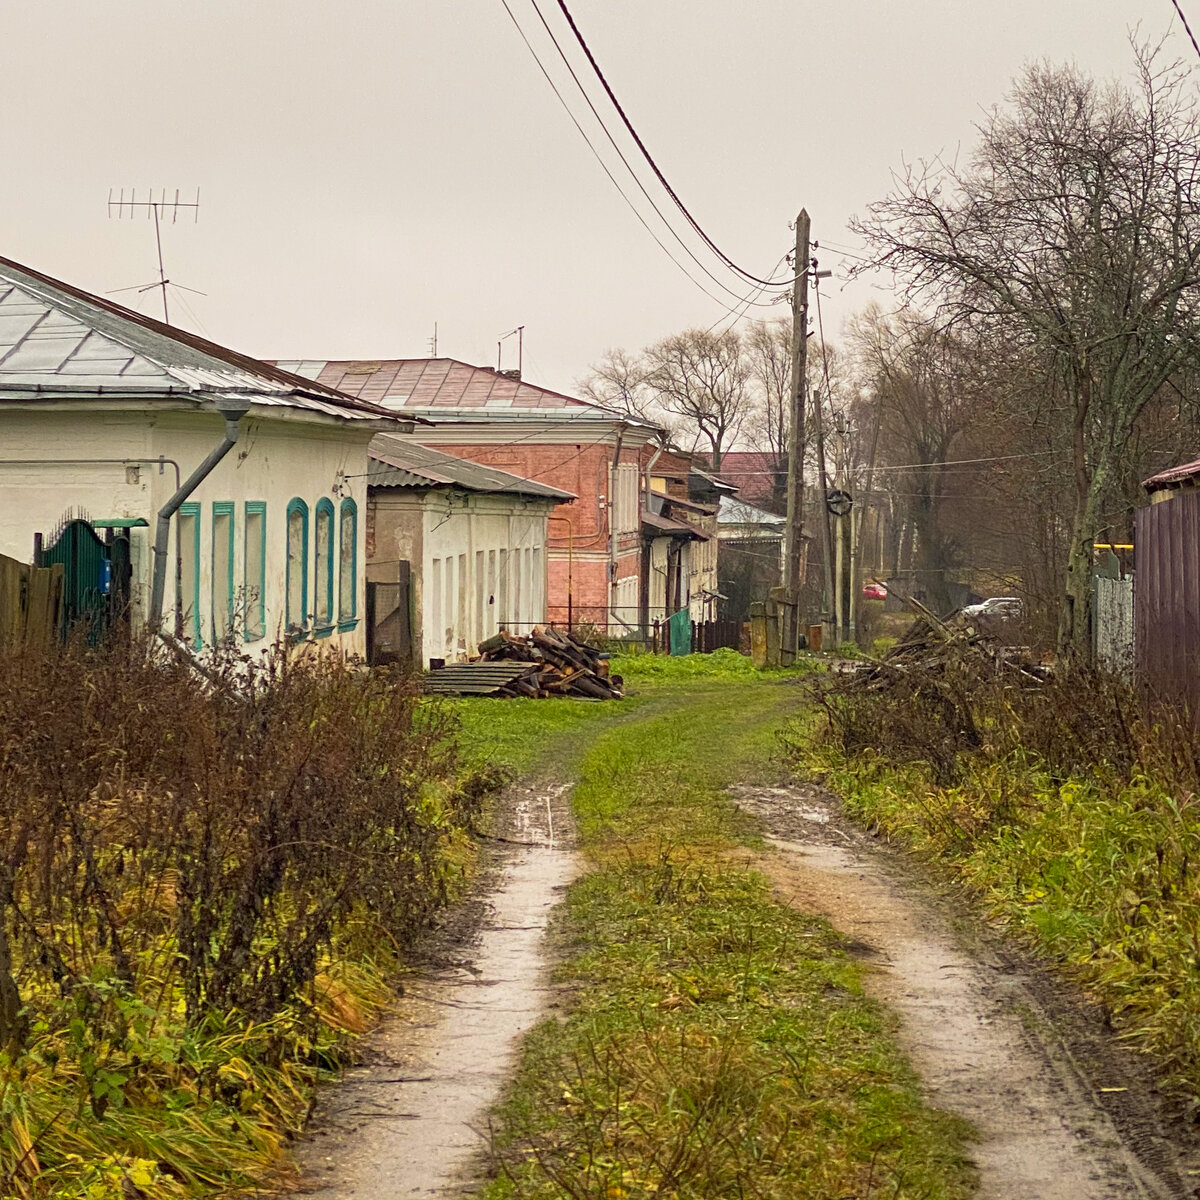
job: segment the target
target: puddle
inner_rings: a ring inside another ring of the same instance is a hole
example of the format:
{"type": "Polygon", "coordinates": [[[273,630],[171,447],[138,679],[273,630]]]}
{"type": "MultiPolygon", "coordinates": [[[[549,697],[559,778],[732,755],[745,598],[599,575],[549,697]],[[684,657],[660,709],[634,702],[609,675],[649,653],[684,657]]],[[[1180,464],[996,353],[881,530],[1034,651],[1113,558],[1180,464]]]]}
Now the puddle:
{"type": "Polygon", "coordinates": [[[513,804],[504,815],[501,860],[496,887],[484,899],[486,913],[476,939],[453,950],[454,962],[436,973],[413,979],[396,1013],[370,1040],[364,1063],[322,1094],[308,1139],[296,1150],[301,1172],[300,1193],[332,1200],[399,1200],[467,1194],[465,1180],[487,1143],[486,1115],[514,1068],[519,1038],[543,1015],[549,1003],[543,938],[549,915],[576,871],[564,785],[507,793],[513,804]]]}
{"type": "Polygon", "coordinates": [[[760,864],[790,903],[826,915],[849,940],[866,967],[864,986],[899,1017],[901,1045],[921,1076],[931,1105],[965,1116],[980,1133],[970,1151],[980,1170],[980,1200],[1159,1200],[1193,1193],[1182,1188],[1173,1172],[1150,1169],[1163,1147],[1146,1144],[1143,1155],[1133,1153],[1139,1137],[1123,1135],[1095,1095],[1100,1086],[1119,1089],[1131,1082],[1099,1064],[1100,1079],[1084,1077],[1064,1040],[1044,1017],[1021,969],[999,956],[960,944],[942,899],[908,879],[866,836],[841,820],[832,806],[815,803],[817,792],[799,789],[737,789],[737,800],[779,834],[760,864]],[[813,822],[813,809],[825,812],[825,822],[813,822]]]}

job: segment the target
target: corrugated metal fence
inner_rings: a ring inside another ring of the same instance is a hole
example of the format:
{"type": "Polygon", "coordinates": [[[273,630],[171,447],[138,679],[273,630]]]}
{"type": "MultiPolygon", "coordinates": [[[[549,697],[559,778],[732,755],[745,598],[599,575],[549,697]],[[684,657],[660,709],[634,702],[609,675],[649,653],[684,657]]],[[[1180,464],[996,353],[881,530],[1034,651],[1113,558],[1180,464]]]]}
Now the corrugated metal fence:
{"type": "Polygon", "coordinates": [[[1136,575],[1135,624],[1135,653],[1140,680],[1157,700],[1187,706],[1194,715],[1200,714],[1200,491],[1179,491],[1168,500],[1138,509],[1135,515],[1136,575]]]}

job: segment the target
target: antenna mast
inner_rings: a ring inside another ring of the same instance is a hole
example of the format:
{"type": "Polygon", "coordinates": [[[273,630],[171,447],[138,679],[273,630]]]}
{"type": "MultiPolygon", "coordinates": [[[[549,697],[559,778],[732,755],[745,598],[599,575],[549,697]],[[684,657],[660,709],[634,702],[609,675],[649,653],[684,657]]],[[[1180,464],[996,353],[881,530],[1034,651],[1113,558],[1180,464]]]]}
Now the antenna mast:
{"type": "Polygon", "coordinates": [[[144,210],[148,220],[152,215],[154,223],[159,277],[157,282],[137,287],[138,292],[145,292],[156,288],[161,290],[164,323],[170,324],[167,294],[167,288],[171,281],[166,277],[161,240],[161,221],[169,214],[172,224],[176,223],[181,209],[193,211],[194,223],[198,222],[199,202],[199,188],[196,189],[194,202],[180,201],[180,189],[175,189],[174,199],[168,199],[166,187],[161,190],[157,199],[152,188],[147,199],[138,201],[135,189],[131,189],[128,201],[123,187],[116,199],[110,187],[108,202],[108,216],[120,219],[127,215],[132,218],[144,210]]]}
{"type": "Polygon", "coordinates": [[[523,330],[525,326],[521,325],[501,336],[497,343],[497,374],[501,369],[501,349],[503,341],[514,335],[518,336],[518,362],[517,375],[519,379],[522,375],[523,361],[523,330]]]}

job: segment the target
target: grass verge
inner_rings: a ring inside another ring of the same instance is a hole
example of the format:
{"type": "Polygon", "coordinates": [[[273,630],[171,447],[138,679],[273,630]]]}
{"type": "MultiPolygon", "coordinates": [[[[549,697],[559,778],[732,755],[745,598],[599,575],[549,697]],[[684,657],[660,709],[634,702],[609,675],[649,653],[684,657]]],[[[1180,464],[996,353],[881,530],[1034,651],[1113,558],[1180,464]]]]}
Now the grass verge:
{"type": "Polygon", "coordinates": [[[836,729],[797,729],[789,737],[798,763],[842,797],[849,814],[910,846],[974,893],[992,917],[1063,968],[1103,1003],[1123,1038],[1156,1060],[1169,1086],[1200,1098],[1200,807],[1197,797],[1194,746],[1190,731],[1146,724],[1130,702],[1127,717],[1105,724],[1093,714],[1106,705],[1120,716],[1127,702],[1122,694],[1106,696],[1104,680],[1090,680],[1073,698],[1069,682],[1026,698],[1012,692],[997,703],[982,693],[974,703],[975,745],[946,751],[945,725],[909,706],[912,729],[886,753],[862,747],[858,730],[880,720],[875,698],[845,700],[858,708],[841,725],[856,737],[849,749],[836,729]],[[937,754],[920,751],[923,744],[938,744],[937,754]]]}
{"type": "Polygon", "coordinates": [[[945,1200],[970,1194],[973,1175],[963,1156],[964,1125],[923,1106],[915,1079],[894,1045],[888,1017],[862,995],[859,976],[828,923],[773,902],[768,883],[735,852],[754,836],[724,791],[729,784],[762,771],[796,691],[713,656],[676,668],[621,663],[643,706],[635,719],[597,730],[582,759],[573,803],[589,870],[571,889],[558,924],[568,957],[557,977],[571,992],[568,1017],[544,1022],[526,1039],[517,1077],[498,1113],[489,1200],[571,1197],[819,1198],[888,1196],[945,1200]]]}

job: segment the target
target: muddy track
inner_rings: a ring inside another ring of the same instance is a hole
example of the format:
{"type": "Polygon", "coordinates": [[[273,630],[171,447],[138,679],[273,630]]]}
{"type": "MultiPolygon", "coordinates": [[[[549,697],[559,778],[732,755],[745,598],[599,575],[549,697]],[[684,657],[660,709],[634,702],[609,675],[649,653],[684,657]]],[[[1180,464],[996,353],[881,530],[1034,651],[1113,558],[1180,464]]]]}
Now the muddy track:
{"type": "Polygon", "coordinates": [[[843,817],[835,798],[814,786],[734,788],[739,807],[759,818],[773,837],[759,863],[788,903],[826,915],[847,938],[850,949],[867,967],[866,986],[898,1016],[902,1045],[923,1079],[932,1105],[967,1117],[979,1133],[972,1152],[980,1170],[980,1200],[1164,1200],[1200,1196],[1200,1161],[1195,1133],[1169,1117],[1145,1062],[1116,1041],[1098,1012],[1068,983],[1036,964],[976,917],[969,901],[929,882],[912,858],[863,832],[843,817]]]}
{"type": "Polygon", "coordinates": [[[424,947],[393,1011],[362,1047],[361,1061],[338,1085],[322,1091],[305,1139],[295,1149],[301,1177],[298,1193],[328,1200],[398,1200],[469,1195],[476,1189],[487,1140],[487,1116],[514,1068],[519,1040],[555,1000],[547,981],[544,935],[549,916],[577,869],[567,785],[549,777],[510,786],[496,799],[489,837],[484,839],[485,865],[471,897],[448,912],[440,930],[424,947]]]}

